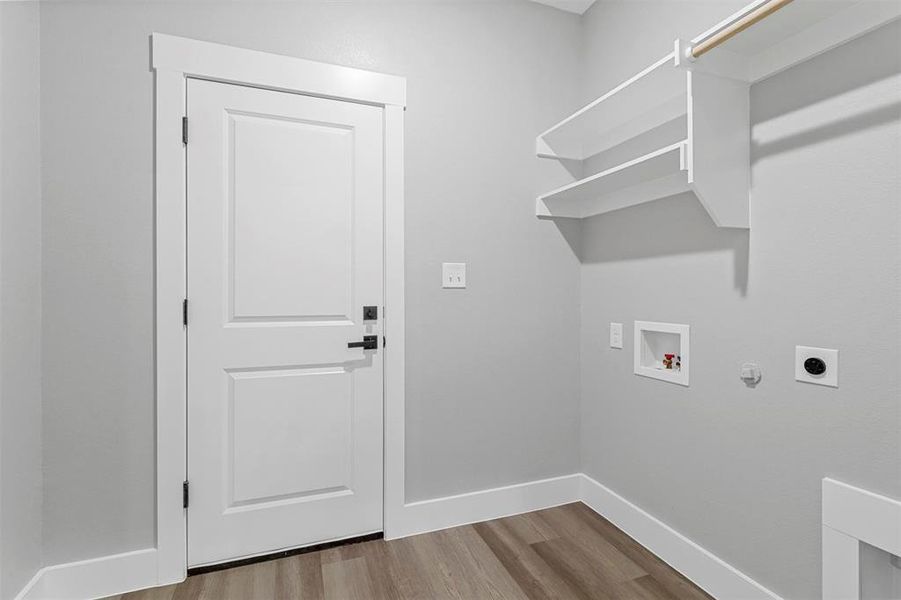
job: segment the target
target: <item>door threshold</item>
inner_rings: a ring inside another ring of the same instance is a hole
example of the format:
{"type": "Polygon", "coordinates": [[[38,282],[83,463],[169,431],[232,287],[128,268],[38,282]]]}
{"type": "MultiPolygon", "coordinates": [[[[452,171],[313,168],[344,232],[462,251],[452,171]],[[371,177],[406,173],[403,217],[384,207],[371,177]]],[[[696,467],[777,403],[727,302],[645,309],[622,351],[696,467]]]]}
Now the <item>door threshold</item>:
{"type": "Polygon", "coordinates": [[[306,546],[235,560],[219,563],[187,568],[187,575],[192,576],[249,565],[288,557],[296,555],[326,550],[331,548],[384,539],[383,531],[374,533],[306,546]]]}

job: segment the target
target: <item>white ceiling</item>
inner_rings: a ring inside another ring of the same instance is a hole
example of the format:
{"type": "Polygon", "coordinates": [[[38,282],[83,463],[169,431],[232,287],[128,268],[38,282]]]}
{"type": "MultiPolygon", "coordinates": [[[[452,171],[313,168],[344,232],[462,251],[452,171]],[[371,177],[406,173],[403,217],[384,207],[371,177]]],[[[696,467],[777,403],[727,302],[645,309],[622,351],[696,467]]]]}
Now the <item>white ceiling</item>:
{"type": "Polygon", "coordinates": [[[583,14],[596,0],[533,0],[533,1],[578,14],[583,14]]]}

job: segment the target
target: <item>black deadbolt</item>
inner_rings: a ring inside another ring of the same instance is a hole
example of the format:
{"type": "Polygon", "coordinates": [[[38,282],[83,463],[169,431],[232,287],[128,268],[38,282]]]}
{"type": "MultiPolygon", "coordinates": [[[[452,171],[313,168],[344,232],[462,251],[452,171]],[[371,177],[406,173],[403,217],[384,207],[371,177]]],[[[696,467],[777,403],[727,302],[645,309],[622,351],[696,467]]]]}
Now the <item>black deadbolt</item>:
{"type": "Polygon", "coordinates": [[[363,320],[377,320],[378,316],[377,306],[363,306],[363,320]]]}
{"type": "Polygon", "coordinates": [[[804,367],[807,372],[812,375],[822,375],[826,370],[826,364],[823,359],[816,357],[812,357],[805,360],[804,367]]]}

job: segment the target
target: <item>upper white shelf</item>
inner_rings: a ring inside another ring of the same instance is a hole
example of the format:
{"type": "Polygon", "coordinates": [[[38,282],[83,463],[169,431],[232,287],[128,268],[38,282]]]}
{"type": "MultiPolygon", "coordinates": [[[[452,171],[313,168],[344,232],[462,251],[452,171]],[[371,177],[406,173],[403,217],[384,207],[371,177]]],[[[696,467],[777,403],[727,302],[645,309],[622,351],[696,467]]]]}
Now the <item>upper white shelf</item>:
{"type": "MultiPolygon", "coordinates": [[[[771,15],[731,38],[696,61],[700,67],[718,70],[723,74],[754,83],[849,41],[901,16],[901,2],[894,0],[794,0],[771,15]]],[[[700,43],[731,25],[764,4],[768,0],[755,0],[726,19],[691,40],[692,45],[700,43]]]]}
{"type": "Polygon", "coordinates": [[[675,68],[675,53],[670,53],[636,75],[611,90],[538,136],[536,146],[538,156],[548,158],[583,160],[619,144],[643,132],[687,113],[686,76],[684,70],[675,68]]]}

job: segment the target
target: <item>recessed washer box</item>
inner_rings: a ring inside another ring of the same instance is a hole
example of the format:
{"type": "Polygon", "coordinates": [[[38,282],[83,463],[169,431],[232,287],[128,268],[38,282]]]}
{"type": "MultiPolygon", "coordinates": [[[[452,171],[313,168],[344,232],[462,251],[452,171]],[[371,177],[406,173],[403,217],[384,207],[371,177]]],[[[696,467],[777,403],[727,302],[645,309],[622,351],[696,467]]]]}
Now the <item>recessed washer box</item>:
{"type": "Polygon", "coordinates": [[[685,386],[689,386],[689,370],[690,366],[689,347],[690,325],[640,321],[635,321],[634,336],[634,374],[657,379],[685,386]],[[673,365],[668,369],[665,363],[667,354],[673,355],[673,365]],[[677,357],[680,364],[675,365],[677,357]]]}

